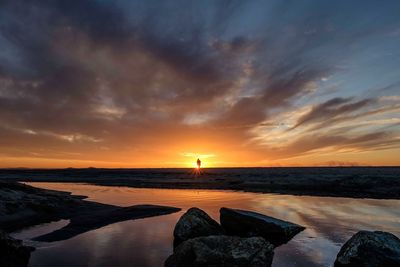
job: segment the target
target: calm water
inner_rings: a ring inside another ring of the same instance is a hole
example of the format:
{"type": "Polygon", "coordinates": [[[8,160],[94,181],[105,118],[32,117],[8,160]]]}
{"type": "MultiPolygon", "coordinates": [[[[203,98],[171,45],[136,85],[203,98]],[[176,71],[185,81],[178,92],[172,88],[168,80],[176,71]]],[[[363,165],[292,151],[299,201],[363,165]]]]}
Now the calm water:
{"type": "Polygon", "coordinates": [[[137,188],[99,186],[93,185],[61,183],[29,183],[34,186],[71,192],[75,194],[88,196],[90,200],[110,204],[125,206],[140,204],[155,204],[181,207],[182,211],[174,214],[118,223],[85,233],[65,241],[50,243],[31,242],[29,238],[54,230],[67,224],[66,220],[34,227],[14,235],[37,247],[36,251],[31,255],[30,267],[56,266],[60,267],[67,266],[163,266],[164,261],[172,251],[172,231],[179,217],[189,208],[195,206],[203,209],[218,221],[219,217],[219,208],[223,206],[251,210],[300,224],[308,228],[287,243],[276,249],[273,263],[274,267],[299,266],[309,267],[318,266],[332,266],[341,245],[354,233],[359,230],[378,230],[389,231],[400,237],[400,200],[379,200],[299,196],[208,190],[137,189],[137,188]]]}

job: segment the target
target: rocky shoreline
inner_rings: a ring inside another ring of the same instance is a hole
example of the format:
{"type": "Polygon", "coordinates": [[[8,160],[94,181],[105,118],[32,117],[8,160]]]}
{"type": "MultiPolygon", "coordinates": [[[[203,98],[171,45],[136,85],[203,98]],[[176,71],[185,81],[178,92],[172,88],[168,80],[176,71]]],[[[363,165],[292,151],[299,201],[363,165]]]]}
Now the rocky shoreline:
{"type": "Polygon", "coordinates": [[[117,222],[168,214],[176,212],[180,210],[179,208],[163,206],[149,205],[138,205],[127,207],[122,207],[103,204],[85,200],[83,196],[74,196],[69,193],[36,188],[26,185],[14,182],[10,182],[0,181],[0,249],[0,266],[26,266],[29,260],[29,256],[33,248],[24,246],[21,241],[11,238],[8,233],[31,226],[43,223],[65,219],[70,220],[69,224],[62,228],[50,233],[34,238],[34,240],[41,241],[50,242],[63,240],[71,238],[79,234],[117,222]]]}
{"type": "Polygon", "coordinates": [[[34,251],[34,248],[29,246],[24,246],[21,240],[17,240],[11,237],[6,233],[0,230],[0,266],[5,267],[24,267],[28,265],[31,252],[34,251]]]}
{"type": "MultiPolygon", "coordinates": [[[[181,216],[174,229],[174,252],[165,261],[164,267],[183,267],[190,266],[205,267],[209,266],[220,267],[267,267],[272,265],[275,248],[287,242],[305,228],[299,225],[284,221],[255,212],[225,208],[220,208],[220,225],[200,209],[193,207],[181,216]]],[[[334,263],[334,267],[400,267],[400,239],[390,233],[377,231],[373,232],[367,231],[359,231],[348,240],[341,248],[334,263]]]]}
{"type": "MultiPolygon", "coordinates": [[[[297,234],[305,229],[303,226],[251,211],[234,209],[222,207],[220,211],[220,223],[216,222],[205,212],[197,208],[192,208],[182,215],[175,227],[174,232],[173,253],[165,261],[165,267],[204,266],[231,266],[235,267],[250,266],[272,266],[275,248],[290,241],[297,234]]],[[[128,207],[121,207],[84,200],[85,196],[76,196],[69,193],[42,189],[14,182],[0,181],[0,266],[26,267],[29,261],[30,253],[35,249],[9,236],[9,232],[24,228],[29,226],[61,219],[69,219],[69,224],[50,233],[32,238],[37,241],[50,242],[64,240],[88,231],[102,227],[115,222],[168,214],[179,211],[179,208],[151,205],[139,205],[128,207]]],[[[359,231],[350,238],[342,247],[333,263],[335,267],[400,267],[400,239],[391,233],[376,231],[359,231]]]]}

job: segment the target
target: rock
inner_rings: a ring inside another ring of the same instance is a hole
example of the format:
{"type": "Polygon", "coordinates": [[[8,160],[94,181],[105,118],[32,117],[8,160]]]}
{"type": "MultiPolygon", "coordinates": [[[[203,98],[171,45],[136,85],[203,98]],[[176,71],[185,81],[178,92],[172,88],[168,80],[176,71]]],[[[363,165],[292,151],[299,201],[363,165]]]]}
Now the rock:
{"type": "Polygon", "coordinates": [[[175,227],[173,235],[174,235],[174,247],[187,240],[193,238],[202,236],[219,235],[224,234],[221,226],[206,213],[202,210],[194,207],[189,209],[186,213],[181,216],[175,227]]]}
{"type": "Polygon", "coordinates": [[[16,182],[0,181],[0,229],[10,232],[30,226],[46,222],[56,221],[60,219],[69,219],[70,223],[66,226],[62,228],[47,234],[35,237],[35,241],[50,242],[59,241],[74,237],[76,235],[114,223],[127,220],[143,218],[168,214],[180,211],[179,208],[151,205],[137,205],[129,207],[122,207],[99,203],[83,200],[84,196],[79,196],[71,195],[71,193],[37,188],[16,182]]]}
{"type": "Polygon", "coordinates": [[[54,242],[68,239],[80,234],[106,226],[113,223],[129,220],[132,220],[174,213],[180,211],[180,208],[166,206],[150,205],[136,205],[134,206],[126,207],[108,206],[79,216],[75,216],[70,219],[70,223],[62,228],[56,230],[50,233],[33,238],[34,241],[49,242],[54,242]]]}
{"type": "Polygon", "coordinates": [[[24,246],[20,240],[16,240],[0,230],[0,266],[5,267],[24,267],[28,265],[30,254],[35,248],[24,246]]]}
{"type": "Polygon", "coordinates": [[[289,222],[281,220],[261,214],[254,212],[235,209],[221,208],[220,211],[220,221],[223,228],[230,234],[244,237],[261,236],[276,246],[286,243],[298,233],[304,230],[305,227],[289,222]]]}
{"type": "Polygon", "coordinates": [[[0,181],[0,229],[9,232],[15,231],[27,227],[37,224],[53,221],[61,219],[65,219],[70,215],[85,209],[85,211],[93,209],[96,204],[88,201],[84,201],[66,192],[60,192],[36,188],[26,185],[14,182],[0,181]]]}
{"type": "Polygon", "coordinates": [[[215,236],[199,237],[185,241],[176,248],[174,254],[169,257],[165,263],[165,267],[209,266],[218,267],[232,267],[253,266],[251,267],[271,266],[273,257],[273,245],[269,243],[264,239],[260,237],[243,238],[232,236],[217,235],[219,236],[215,236]]]}
{"type": "Polygon", "coordinates": [[[391,233],[378,231],[373,232],[367,231],[360,231],[352,236],[342,247],[337,256],[335,263],[335,267],[389,267],[400,267],[400,239],[391,233]]]}

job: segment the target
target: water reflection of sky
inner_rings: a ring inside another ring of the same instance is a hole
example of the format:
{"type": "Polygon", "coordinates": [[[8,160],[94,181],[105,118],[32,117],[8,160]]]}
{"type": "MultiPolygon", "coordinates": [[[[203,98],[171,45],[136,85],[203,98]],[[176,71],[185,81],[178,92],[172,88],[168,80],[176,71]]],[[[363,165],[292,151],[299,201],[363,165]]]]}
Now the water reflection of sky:
{"type": "MultiPolygon", "coordinates": [[[[383,200],[298,196],[224,191],[202,190],[141,189],[121,187],[111,187],[76,184],[50,183],[31,183],[35,186],[72,192],[81,195],[87,195],[90,200],[111,204],[125,206],[140,204],[155,204],[181,207],[183,211],[175,214],[118,223],[85,233],[68,240],[54,243],[34,243],[38,248],[32,255],[29,266],[133,266],[163,266],[163,262],[172,251],[172,233],[175,223],[185,210],[193,206],[201,208],[210,214],[214,219],[219,220],[219,208],[223,206],[252,210],[307,226],[306,230],[299,234],[287,244],[276,248],[273,266],[277,267],[288,266],[331,266],[341,245],[355,232],[362,229],[390,231],[400,237],[400,200],[383,200]]],[[[37,234],[65,225],[66,221],[35,227],[19,233],[16,237],[31,238],[37,234]]]]}

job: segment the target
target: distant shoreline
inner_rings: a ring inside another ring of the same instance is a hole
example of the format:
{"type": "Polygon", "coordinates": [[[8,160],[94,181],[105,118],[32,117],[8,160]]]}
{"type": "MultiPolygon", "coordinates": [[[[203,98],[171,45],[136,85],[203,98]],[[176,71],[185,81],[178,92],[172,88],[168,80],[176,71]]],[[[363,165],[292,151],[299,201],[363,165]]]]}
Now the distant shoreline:
{"type": "MultiPolygon", "coordinates": [[[[114,167],[72,167],[48,168],[42,167],[38,168],[34,167],[0,167],[0,171],[5,170],[154,170],[177,169],[183,169],[190,170],[194,169],[190,167],[122,167],[118,168],[114,167]]],[[[385,165],[381,166],[363,165],[347,165],[339,166],[341,165],[335,166],[324,165],[320,166],[269,166],[247,167],[248,166],[240,167],[206,167],[202,169],[275,169],[296,168],[300,169],[305,168],[400,168],[400,165],[385,165]]]]}
{"type": "Polygon", "coordinates": [[[231,190],[261,193],[270,193],[302,195],[339,197],[385,199],[400,199],[400,167],[313,167],[279,168],[212,168],[204,169],[202,175],[197,175],[188,168],[138,169],[55,169],[48,170],[36,169],[0,170],[0,179],[30,182],[55,182],[84,183],[107,186],[123,186],[139,188],[197,189],[231,190]]]}

